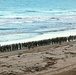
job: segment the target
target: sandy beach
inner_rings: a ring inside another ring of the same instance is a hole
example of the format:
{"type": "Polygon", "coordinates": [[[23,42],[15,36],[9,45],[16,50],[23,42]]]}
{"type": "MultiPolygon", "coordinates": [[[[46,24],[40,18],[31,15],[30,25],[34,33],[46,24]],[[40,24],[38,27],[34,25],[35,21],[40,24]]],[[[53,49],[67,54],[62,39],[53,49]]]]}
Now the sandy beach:
{"type": "Polygon", "coordinates": [[[49,45],[36,47],[29,50],[29,49],[20,50],[8,52],[4,52],[2,53],[1,51],[0,56],[0,75],[75,75],[76,73],[76,42],[65,42],[60,45],[58,44],[53,45],[49,45]]]}

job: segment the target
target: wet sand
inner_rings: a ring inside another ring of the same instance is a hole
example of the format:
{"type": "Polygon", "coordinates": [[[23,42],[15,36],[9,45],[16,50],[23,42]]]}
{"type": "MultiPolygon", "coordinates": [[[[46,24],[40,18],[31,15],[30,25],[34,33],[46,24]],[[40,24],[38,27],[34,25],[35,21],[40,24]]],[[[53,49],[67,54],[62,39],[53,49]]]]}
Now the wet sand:
{"type": "Polygon", "coordinates": [[[51,45],[42,46],[30,49],[20,50],[8,52],[0,53],[0,75],[75,75],[76,73],[76,42],[65,42],[67,43],[62,43],[60,46],[59,44],[51,45]]]}

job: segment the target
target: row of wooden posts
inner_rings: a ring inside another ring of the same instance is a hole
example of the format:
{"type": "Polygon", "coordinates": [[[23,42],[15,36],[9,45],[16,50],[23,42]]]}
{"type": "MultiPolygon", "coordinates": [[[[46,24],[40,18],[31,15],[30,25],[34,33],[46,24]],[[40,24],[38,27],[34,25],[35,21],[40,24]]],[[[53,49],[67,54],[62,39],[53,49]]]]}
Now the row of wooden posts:
{"type": "Polygon", "coordinates": [[[24,43],[20,43],[8,45],[0,46],[0,52],[12,51],[17,50],[28,49],[33,48],[39,46],[50,45],[57,44],[61,44],[62,42],[66,42],[75,41],[76,40],[76,36],[70,36],[68,37],[60,37],[49,39],[37,41],[35,41],[24,43]]]}

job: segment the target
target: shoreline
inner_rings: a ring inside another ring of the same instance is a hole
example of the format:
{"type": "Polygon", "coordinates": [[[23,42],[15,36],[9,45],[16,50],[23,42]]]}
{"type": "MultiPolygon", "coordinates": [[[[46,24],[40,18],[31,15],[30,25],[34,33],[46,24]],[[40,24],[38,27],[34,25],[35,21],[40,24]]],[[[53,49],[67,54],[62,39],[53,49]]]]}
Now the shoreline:
{"type": "Polygon", "coordinates": [[[21,40],[9,41],[4,42],[0,42],[1,47],[3,45],[9,45],[13,44],[24,43],[36,41],[45,40],[59,37],[69,37],[71,34],[71,36],[75,36],[76,35],[75,31],[76,33],[76,29],[74,29],[72,30],[63,31],[57,32],[52,32],[46,33],[42,35],[37,36],[32,38],[21,40]]]}

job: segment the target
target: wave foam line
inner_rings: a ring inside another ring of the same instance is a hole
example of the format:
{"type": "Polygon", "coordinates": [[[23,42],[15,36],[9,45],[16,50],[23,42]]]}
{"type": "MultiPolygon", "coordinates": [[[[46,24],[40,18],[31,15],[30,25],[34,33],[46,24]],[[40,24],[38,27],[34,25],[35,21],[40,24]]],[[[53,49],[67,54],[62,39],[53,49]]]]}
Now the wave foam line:
{"type": "Polygon", "coordinates": [[[19,43],[29,42],[33,41],[37,41],[41,40],[54,38],[59,37],[66,37],[72,35],[76,35],[76,29],[74,30],[62,31],[58,32],[54,32],[50,33],[51,32],[38,36],[37,36],[33,38],[26,39],[13,41],[1,42],[0,43],[2,45],[6,45],[19,43]]]}

